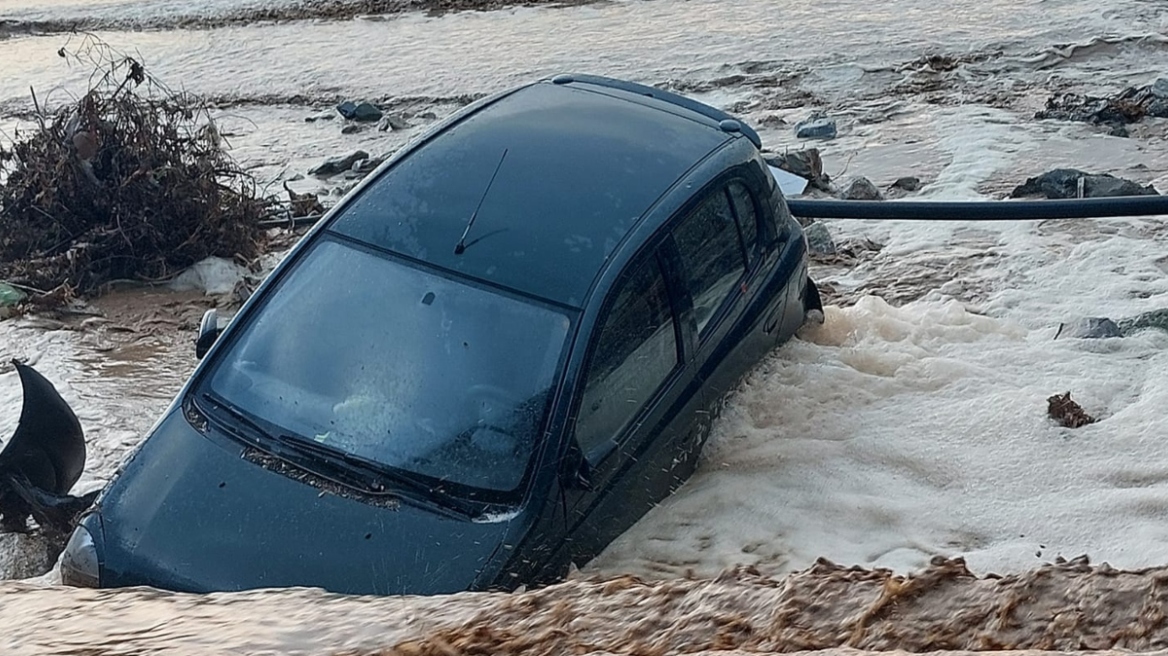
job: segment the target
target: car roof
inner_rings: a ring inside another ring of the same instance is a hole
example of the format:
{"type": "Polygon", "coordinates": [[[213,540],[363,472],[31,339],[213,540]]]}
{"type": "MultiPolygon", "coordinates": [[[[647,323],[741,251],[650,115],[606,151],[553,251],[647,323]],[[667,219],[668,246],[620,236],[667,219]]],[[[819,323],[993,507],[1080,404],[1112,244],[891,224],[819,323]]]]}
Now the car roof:
{"type": "Polygon", "coordinates": [[[467,111],[387,163],[376,178],[362,187],[331,223],[330,230],[442,268],[568,306],[582,307],[594,280],[616,248],[662,196],[701,160],[737,134],[738,126],[693,109],[704,107],[688,100],[688,107],[616,86],[567,78],[535,83],[507,93],[467,111]],[[454,252],[473,215],[462,254],[454,252]]]}

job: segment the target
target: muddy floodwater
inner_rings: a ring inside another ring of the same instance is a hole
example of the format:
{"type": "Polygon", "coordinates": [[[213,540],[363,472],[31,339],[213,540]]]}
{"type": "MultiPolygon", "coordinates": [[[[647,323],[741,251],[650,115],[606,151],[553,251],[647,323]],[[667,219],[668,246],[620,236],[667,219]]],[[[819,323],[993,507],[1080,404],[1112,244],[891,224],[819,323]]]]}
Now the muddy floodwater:
{"type": "MultiPolygon", "coordinates": [[[[694,478],[561,586],[512,594],[467,594],[429,598],[348,598],[305,589],[190,595],[147,589],[79,591],[56,585],[55,549],[33,536],[0,536],[0,575],[0,612],[3,653],[133,654],[610,653],[786,652],[834,648],[877,650],[1162,650],[1168,648],[1168,447],[1168,333],[1154,327],[1100,340],[1054,339],[1062,323],[1089,316],[1129,321],[1168,308],[1168,233],[1162,216],[1103,220],[998,222],[822,221],[840,252],[816,260],[811,273],[826,294],[826,321],[772,352],[729,398],[694,478]],[[1066,429],[1046,416],[1046,398],[1068,391],[1098,422],[1066,429]]],[[[613,0],[583,3],[469,3],[489,11],[456,11],[458,2],[307,3],[219,0],[185,4],[136,0],[0,0],[0,140],[32,128],[30,86],[48,108],[84,92],[90,72],[55,54],[86,39],[73,28],[140,58],[159,80],[215,100],[215,115],[234,155],[262,185],[338,197],[352,181],[305,176],[321,160],[358,149],[389,154],[470,100],[537,77],[567,71],[608,74],[680,91],[737,114],[756,126],[771,152],[816,147],[837,184],[864,175],[886,194],[899,177],[920,179],[910,199],[996,200],[1030,177],[1059,166],[1112,174],[1168,190],[1168,121],[1145,117],[1120,137],[1093,125],[1035,119],[1051,95],[1068,92],[1106,94],[1168,76],[1168,5],[1140,0],[980,0],[805,3],[791,0],[613,0]],[[404,130],[342,132],[340,119],[317,118],[341,99],[374,100],[407,120],[404,130]],[[793,126],[815,110],[836,118],[840,135],[829,142],[796,140],[793,126]]],[[[164,411],[195,366],[193,335],[205,308],[233,309],[230,297],[127,285],[71,314],[0,320],[0,440],[16,428],[21,390],[9,359],[27,360],[55,382],[86,430],[90,458],[76,493],[101,488],[164,411]]]]}

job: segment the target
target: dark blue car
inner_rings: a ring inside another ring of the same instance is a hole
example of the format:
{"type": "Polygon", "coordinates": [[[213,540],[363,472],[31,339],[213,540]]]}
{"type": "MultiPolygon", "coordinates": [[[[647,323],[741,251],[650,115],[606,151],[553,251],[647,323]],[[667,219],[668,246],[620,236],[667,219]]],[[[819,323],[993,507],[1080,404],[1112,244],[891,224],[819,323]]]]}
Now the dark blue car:
{"type": "Polygon", "coordinates": [[[421,594],[507,588],[553,581],[594,556],[691,475],[710,428],[712,411],[748,370],[822,307],[808,275],[805,239],[760,155],[758,137],[749,127],[713,108],[648,87],[592,76],[559,76],[488,98],[459,113],[381,166],[303,239],[221,333],[207,327],[202,344],[214,343],[172,405],[76,529],[61,561],[65,583],[106,587],[145,585],[190,592],[311,585],[342,593],[421,594]]]}

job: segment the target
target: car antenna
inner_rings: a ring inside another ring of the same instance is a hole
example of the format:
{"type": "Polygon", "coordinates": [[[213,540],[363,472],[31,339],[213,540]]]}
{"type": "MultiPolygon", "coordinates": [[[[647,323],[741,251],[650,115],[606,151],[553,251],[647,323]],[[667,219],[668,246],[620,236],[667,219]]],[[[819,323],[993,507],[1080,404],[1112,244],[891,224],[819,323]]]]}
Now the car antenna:
{"type": "Polygon", "coordinates": [[[507,154],[509,149],[505,148],[497,165],[496,168],[489,181],[478,204],[470,217],[464,230],[454,250],[455,255],[461,255],[466,249],[465,241],[471,228],[486,197],[489,192],[507,154]]]}

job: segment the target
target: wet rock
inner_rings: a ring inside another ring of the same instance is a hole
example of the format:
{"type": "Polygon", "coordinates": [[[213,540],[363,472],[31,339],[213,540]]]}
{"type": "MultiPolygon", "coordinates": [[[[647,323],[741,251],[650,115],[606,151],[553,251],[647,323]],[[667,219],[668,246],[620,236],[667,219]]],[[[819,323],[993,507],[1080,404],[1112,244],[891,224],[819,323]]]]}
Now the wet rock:
{"type": "Polygon", "coordinates": [[[910,176],[897,178],[890,186],[890,188],[902,190],[906,192],[917,192],[921,187],[921,182],[918,177],[910,176]]]}
{"type": "Polygon", "coordinates": [[[341,134],[353,134],[362,131],[363,127],[361,125],[353,123],[355,124],[348,124],[342,127],[341,134]]]}
{"type": "Polygon", "coordinates": [[[1095,423],[1096,419],[1087,414],[1079,404],[1071,399],[1069,391],[1064,394],[1048,397],[1048,415],[1066,428],[1076,428],[1095,423]]]}
{"type": "Polygon", "coordinates": [[[344,101],[336,106],[337,111],[344,119],[353,119],[356,112],[357,104],[351,101],[344,101]]]}
{"type": "Polygon", "coordinates": [[[1168,78],[1159,78],[1151,85],[1150,90],[1151,94],[1160,99],[1168,99],[1168,78]]]}
{"type": "Polygon", "coordinates": [[[1141,330],[1152,329],[1157,329],[1168,333],[1168,309],[1161,309],[1144,313],[1130,319],[1120,320],[1117,324],[1120,331],[1125,335],[1129,335],[1141,330]]]}
{"type": "Polygon", "coordinates": [[[864,177],[856,177],[841,194],[841,198],[848,200],[862,200],[875,201],[884,200],[878,188],[871,181],[864,177]]]}
{"type": "Polygon", "coordinates": [[[837,135],[837,125],[835,119],[820,114],[816,114],[807,119],[796,124],[795,129],[795,134],[797,138],[804,139],[818,139],[827,140],[834,139],[837,135]]]}
{"type": "Polygon", "coordinates": [[[331,158],[316,167],[309,170],[309,174],[320,177],[325,177],[350,170],[357,161],[370,158],[370,154],[362,150],[358,150],[341,157],[331,158]]]}
{"type": "Polygon", "coordinates": [[[410,128],[409,124],[402,116],[394,114],[386,114],[381,120],[378,126],[378,131],[397,131],[406,130],[410,128]]]}
{"type": "Polygon", "coordinates": [[[362,122],[371,122],[380,120],[383,115],[382,111],[374,105],[367,102],[355,103],[351,101],[346,101],[339,104],[336,108],[338,113],[346,119],[362,122]]]}
{"type": "Polygon", "coordinates": [[[1158,191],[1151,185],[1143,186],[1136,182],[1106,174],[1092,174],[1074,169],[1055,169],[1037,177],[1027,179],[1025,183],[1015,188],[1010,195],[1014,198],[1033,196],[1041,196],[1051,199],[1093,198],[1144,195],[1158,195],[1158,191]]]}
{"type": "Polygon", "coordinates": [[[757,122],[759,126],[769,128],[775,128],[782,127],[787,125],[787,121],[780,116],[773,114],[768,114],[759,118],[757,122]]]}
{"type": "Polygon", "coordinates": [[[1092,339],[1122,337],[1124,333],[1116,323],[1109,318],[1101,317],[1087,317],[1060,324],[1054,339],[1092,339]]]}
{"type": "Polygon", "coordinates": [[[356,106],[352,119],[361,122],[374,122],[380,120],[383,116],[383,112],[375,106],[364,101],[356,106]]]}
{"type": "Polygon", "coordinates": [[[823,191],[828,191],[832,190],[830,177],[823,170],[822,160],[818,149],[813,148],[779,154],[765,154],[764,159],[770,165],[806,179],[814,186],[823,191]]]}
{"type": "Polygon", "coordinates": [[[833,255],[837,253],[837,248],[831,235],[826,226],[821,222],[815,221],[803,228],[808,241],[808,246],[811,253],[818,255],[833,255]]]}

